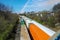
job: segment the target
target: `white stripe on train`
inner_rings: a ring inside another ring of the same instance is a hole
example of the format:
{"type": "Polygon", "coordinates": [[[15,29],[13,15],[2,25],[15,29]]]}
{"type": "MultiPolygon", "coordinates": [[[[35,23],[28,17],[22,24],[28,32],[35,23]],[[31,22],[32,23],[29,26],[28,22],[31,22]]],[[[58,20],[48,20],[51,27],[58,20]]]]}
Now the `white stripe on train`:
{"type": "Polygon", "coordinates": [[[31,19],[24,16],[22,16],[22,17],[26,23],[26,24],[29,29],[29,23],[33,23],[34,24],[46,33],[50,36],[53,36],[56,32],[48,28],[37,22],[31,19]]]}

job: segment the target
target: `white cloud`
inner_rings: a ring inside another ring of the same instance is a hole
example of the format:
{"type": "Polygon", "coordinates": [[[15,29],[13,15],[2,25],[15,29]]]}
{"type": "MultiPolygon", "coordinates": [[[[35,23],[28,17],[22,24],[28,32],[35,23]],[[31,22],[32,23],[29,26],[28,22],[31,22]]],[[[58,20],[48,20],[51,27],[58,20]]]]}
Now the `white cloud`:
{"type": "Polygon", "coordinates": [[[24,12],[24,10],[28,4],[30,0],[27,0],[27,1],[24,6],[21,10],[20,13],[24,12]]]}
{"type": "Polygon", "coordinates": [[[36,11],[44,9],[47,9],[51,7],[49,6],[53,7],[52,6],[60,2],[60,0],[28,0],[24,7],[23,8],[21,12],[26,11],[36,11]]]}

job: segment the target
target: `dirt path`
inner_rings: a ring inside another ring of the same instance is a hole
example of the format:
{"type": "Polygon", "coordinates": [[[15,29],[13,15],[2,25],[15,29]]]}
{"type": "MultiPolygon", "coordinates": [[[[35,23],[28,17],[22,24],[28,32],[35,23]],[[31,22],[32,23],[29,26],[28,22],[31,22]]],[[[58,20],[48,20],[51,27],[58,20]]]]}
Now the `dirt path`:
{"type": "Polygon", "coordinates": [[[27,30],[25,25],[21,25],[21,29],[20,36],[20,40],[30,40],[30,38],[27,30]]]}

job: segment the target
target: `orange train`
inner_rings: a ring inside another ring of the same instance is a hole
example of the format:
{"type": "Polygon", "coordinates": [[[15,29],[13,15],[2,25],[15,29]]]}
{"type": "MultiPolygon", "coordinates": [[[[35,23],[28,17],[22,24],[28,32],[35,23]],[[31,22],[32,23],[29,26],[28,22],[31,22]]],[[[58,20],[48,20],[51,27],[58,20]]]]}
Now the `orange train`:
{"type": "Polygon", "coordinates": [[[29,29],[32,36],[34,40],[47,40],[51,37],[49,35],[44,32],[44,31],[40,29],[34,24],[30,24],[30,25],[29,29]]]}
{"type": "Polygon", "coordinates": [[[31,36],[32,34],[33,40],[49,40],[51,36],[52,37],[55,33],[55,32],[44,26],[40,24],[35,21],[28,18],[24,16],[22,16],[22,17],[26,23],[28,29],[29,29],[31,36]]]}

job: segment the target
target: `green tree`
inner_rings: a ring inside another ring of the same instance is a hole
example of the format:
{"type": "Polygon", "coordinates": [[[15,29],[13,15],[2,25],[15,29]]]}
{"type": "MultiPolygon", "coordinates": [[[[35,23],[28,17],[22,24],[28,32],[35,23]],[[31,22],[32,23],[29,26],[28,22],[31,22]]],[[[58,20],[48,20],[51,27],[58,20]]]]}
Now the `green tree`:
{"type": "Polygon", "coordinates": [[[5,40],[14,27],[16,23],[16,22],[18,19],[18,15],[14,13],[13,14],[9,7],[5,6],[5,5],[0,3],[0,40],[5,40]]]}
{"type": "Polygon", "coordinates": [[[49,16],[47,23],[49,27],[55,27],[55,19],[52,15],[50,18],[49,16]]]}
{"type": "Polygon", "coordinates": [[[60,3],[57,3],[59,4],[54,5],[53,9],[55,20],[57,23],[60,23],[60,3]]]}
{"type": "Polygon", "coordinates": [[[53,12],[57,12],[55,11],[60,10],[60,3],[59,3],[55,5],[54,4],[53,11],[53,12]]]}
{"type": "Polygon", "coordinates": [[[47,23],[48,15],[48,11],[42,11],[41,14],[42,15],[41,18],[43,22],[45,22],[46,25],[47,23]]]}
{"type": "Polygon", "coordinates": [[[55,21],[58,23],[60,23],[60,10],[57,10],[54,15],[55,15],[55,21]]]}

